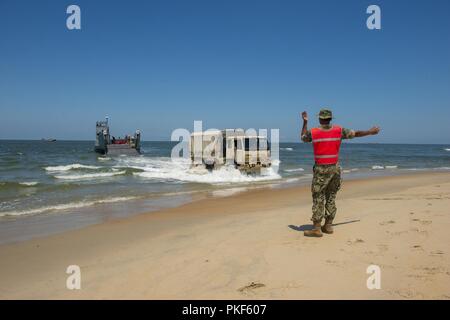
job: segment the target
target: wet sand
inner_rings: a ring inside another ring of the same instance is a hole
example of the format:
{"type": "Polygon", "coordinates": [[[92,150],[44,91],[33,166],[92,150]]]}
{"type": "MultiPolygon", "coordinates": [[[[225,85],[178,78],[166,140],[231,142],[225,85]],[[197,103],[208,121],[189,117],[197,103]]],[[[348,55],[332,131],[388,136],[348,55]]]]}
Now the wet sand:
{"type": "Polygon", "coordinates": [[[260,299],[450,299],[450,291],[450,173],[422,173],[418,174],[345,181],[337,201],[338,211],[335,223],[335,233],[321,238],[305,238],[302,231],[311,227],[311,197],[309,187],[255,190],[227,197],[202,200],[174,208],[111,221],[55,235],[0,246],[0,298],[89,299],[260,299]],[[81,269],[81,290],[67,290],[66,285],[66,267],[77,264],[81,269]],[[372,264],[379,266],[381,271],[381,289],[369,290],[366,285],[368,275],[365,270],[372,264]]]}

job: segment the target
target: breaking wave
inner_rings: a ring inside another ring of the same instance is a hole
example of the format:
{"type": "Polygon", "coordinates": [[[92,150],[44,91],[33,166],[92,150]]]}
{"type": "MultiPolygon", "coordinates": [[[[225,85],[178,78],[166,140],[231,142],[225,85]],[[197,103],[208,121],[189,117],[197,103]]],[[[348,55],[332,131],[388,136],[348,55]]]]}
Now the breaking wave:
{"type": "Polygon", "coordinates": [[[130,158],[119,159],[118,167],[129,167],[142,170],[141,172],[134,172],[133,175],[146,179],[165,180],[183,182],[217,184],[245,183],[274,180],[282,178],[271,168],[263,168],[260,174],[248,174],[244,173],[239,170],[229,166],[224,166],[216,170],[209,171],[203,168],[191,168],[191,162],[187,159],[179,159],[173,160],[170,158],[152,158],[141,157],[132,159],[130,158]]]}
{"type": "Polygon", "coordinates": [[[305,170],[302,168],[296,168],[292,169],[284,169],[285,172],[302,172],[305,170]]]}
{"type": "Polygon", "coordinates": [[[110,177],[118,175],[122,175],[126,173],[126,171],[115,171],[113,172],[105,172],[97,173],[77,174],[61,175],[57,175],[53,176],[57,179],[72,180],[81,180],[90,179],[101,178],[110,177]]]}
{"type": "Polygon", "coordinates": [[[370,168],[373,170],[377,170],[392,169],[390,170],[394,169],[396,169],[399,167],[396,165],[387,165],[385,166],[375,165],[370,168]]]}
{"type": "Polygon", "coordinates": [[[99,169],[102,167],[97,166],[78,164],[78,163],[76,164],[65,165],[55,166],[51,166],[45,167],[45,169],[46,171],[59,172],[69,171],[75,169],[88,169],[92,170],[99,169]]]}
{"type": "Polygon", "coordinates": [[[15,181],[3,181],[1,182],[0,183],[0,189],[3,190],[13,189],[20,188],[26,188],[36,186],[40,183],[36,181],[35,181],[13,182],[15,181]]]}
{"type": "Polygon", "coordinates": [[[28,182],[19,182],[19,185],[26,186],[35,186],[39,184],[37,181],[30,181],[28,182]]]}
{"type": "Polygon", "coordinates": [[[32,209],[19,210],[11,211],[0,212],[0,217],[12,216],[27,215],[37,214],[46,212],[67,210],[70,209],[74,209],[86,207],[94,205],[111,203],[132,200],[138,197],[133,197],[116,197],[107,199],[103,199],[87,201],[74,202],[63,204],[48,206],[41,207],[32,209]]]}

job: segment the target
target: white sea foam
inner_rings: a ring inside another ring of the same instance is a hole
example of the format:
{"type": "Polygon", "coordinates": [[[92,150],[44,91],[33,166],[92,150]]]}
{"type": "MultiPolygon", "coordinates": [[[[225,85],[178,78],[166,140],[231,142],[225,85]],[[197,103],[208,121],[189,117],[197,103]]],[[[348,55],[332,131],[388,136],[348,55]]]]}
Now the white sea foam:
{"type": "Polygon", "coordinates": [[[302,172],[305,170],[302,168],[295,168],[293,169],[286,169],[283,171],[288,172],[302,172]]]}
{"type": "Polygon", "coordinates": [[[446,148],[443,150],[447,151],[450,151],[450,148],[446,148]]]}
{"type": "Polygon", "coordinates": [[[287,179],[283,182],[288,183],[292,183],[297,182],[301,180],[300,178],[291,178],[287,179]]]}
{"type": "Polygon", "coordinates": [[[286,148],[280,148],[280,150],[289,151],[293,151],[293,148],[288,147],[286,148]]]}
{"type": "Polygon", "coordinates": [[[34,181],[31,181],[27,182],[19,182],[20,185],[29,186],[34,186],[38,184],[38,182],[34,181]]]}
{"type": "Polygon", "coordinates": [[[372,170],[382,170],[386,168],[384,166],[374,165],[373,167],[372,165],[372,170]]]}
{"type": "Polygon", "coordinates": [[[98,157],[97,160],[102,161],[108,161],[112,159],[108,157],[107,157],[98,157]]]}
{"type": "Polygon", "coordinates": [[[125,174],[127,172],[125,171],[117,171],[113,172],[103,172],[99,173],[83,174],[58,175],[53,176],[58,179],[71,180],[80,180],[89,179],[102,178],[125,174]]]}
{"type": "Polygon", "coordinates": [[[156,158],[140,157],[136,158],[129,158],[119,159],[118,167],[128,167],[143,170],[142,172],[138,172],[132,173],[138,177],[148,179],[201,183],[218,184],[244,183],[273,180],[282,178],[271,168],[263,168],[260,175],[248,175],[232,167],[224,166],[216,170],[209,171],[201,167],[191,168],[191,160],[185,159],[156,158]]]}
{"type": "Polygon", "coordinates": [[[396,169],[399,167],[396,165],[388,165],[384,167],[387,169],[396,169]]]}
{"type": "Polygon", "coordinates": [[[89,169],[93,170],[101,168],[101,167],[97,166],[78,164],[78,163],[76,164],[65,165],[55,166],[49,166],[45,168],[46,171],[57,172],[61,172],[68,171],[74,169],[89,169]]]}
{"type": "Polygon", "coordinates": [[[133,197],[115,197],[111,198],[88,201],[72,202],[70,203],[47,206],[31,209],[0,212],[0,217],[11,216],[29,215],[42,213],[47,212],[56,211],[60,211],[72,209],[76,209],[90,206],[100,204],[104,204],[125,201],[137,199],[137,197],[133,197]]]}
{"type": "Polygon", "coordinates": [[[346,173],[350,173],[354,172],[359,171],[359,168],[352,168],[348,169],[343,169],[343,172],[346,173]]]}

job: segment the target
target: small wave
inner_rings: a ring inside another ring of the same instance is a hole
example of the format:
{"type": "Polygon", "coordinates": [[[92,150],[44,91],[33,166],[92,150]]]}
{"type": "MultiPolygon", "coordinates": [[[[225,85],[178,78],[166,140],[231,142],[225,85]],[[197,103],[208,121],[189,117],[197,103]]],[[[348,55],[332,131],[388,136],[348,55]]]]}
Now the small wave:
{"type": "Polygon", "coordinates": [[[305,170],[302,168],[296,168],[292,169],[284,169],[285,172],[302,172],[305,170]]]}
{"type": "Polygon", "coordinates": [[[43,213],[45,212],[58,211],[81,208],[99,204],[104,204],[125,201],[137,199],[137,197],[114,197],[114,198],[94,200],[90,201],[84,201],[48,206],[33,209],[12,211],[0,212],[0,217],[13,216],[29,215],[43,213]]]}
{"type": "Polygon", "coordinates": [[[215,197],[227,197],[238,194],[244,192],[248,190],[247,188],[232,188],[228,189],[218,190],[212,192],[212,195],[215,197]]]}
{"type": "Polygon", "coordinates": [[[280,150],[287,151],[293,151],[293,148],[288,147],[286,148],[280,148],[280,150]]]}
{"type": "Polygon", "coordinates": [[[109,157],[98,157],[97,160],[102,161],[108,161],[112,159],[109,157]]]}
{"type": "Polygon", "coordinates": [[[299,178],[290,178],[288,179],[287,179],[283,182],[288,183],[292,183],[302,180],[299,178]]]}
{"type": "Polygon", "coordinates": [[[39,183],[36,181],[31,181],[29,182],[19,182],[19,185],[28,186],[35,186],[39,183]]]}
{"type": "Polygon", "coordinates": [[[384,167],[387,169],[396,169],[399,167],[396,165],[388,165],[384,167]]]}
{"type": "Polygon", "coordinates": [[[53,176],[58,179],[73,180],[79,180],[90,179],[101,178],[110,177],[118,175],[122,175],[126,173],[126,171],[118,171],[114,172],[105,172],[101,173],[83,174],[63,175],[59,175],[53,176]]]}
{"type": "Polygon", "coordinates": [[[40,183],[36,181],[26,181],[22,182],[8,181],[3,181],[1,182],[0,183],[0,188],[1,186],[2,190],[15,189],[26,188],[36,186],[40,183]]]}
{"type": "Polygon", "coordinates": [[[443,150],[447,151],[450,151],[450,148],[446,148],[443,150]]]}
{"type": "Polygon", "coordinates": [[[386,168],[384,166],[374,165],[373,167],[372,165],[372,170],[382,170],[386,168]]]}
{"type": "Polygon", "coordinates": [[[69,164],[71,165],[52,166],[45,167],[45,170],[54,172],[55,171],[59,172],[68,171],[75,169],[88,169],[92,170],[99,169],[102,167],[89,165],[77,164],[69,164]]]}

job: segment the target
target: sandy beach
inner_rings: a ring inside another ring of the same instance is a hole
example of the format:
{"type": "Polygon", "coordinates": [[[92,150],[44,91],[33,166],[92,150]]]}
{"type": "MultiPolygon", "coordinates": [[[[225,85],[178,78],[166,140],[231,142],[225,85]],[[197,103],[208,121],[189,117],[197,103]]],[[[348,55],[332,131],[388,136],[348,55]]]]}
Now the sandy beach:
{"type": "Polygon", "coordinates": [[[308,238],[303,236],[303,230],[311,227],[311,196],[309,187],[255,190],[227,197],[200,200],[183,206],[121,219],[41,238],[0,246],[0,299],[255,299],[450,299],[450,173],[438,172],[345,181],[337,201],[338,211],[335,223],[335,233],[321,238],[308,238]],[[66,267],[77,264],[81,269],[81,290],[66,289],[66,267]],[[366,285],[368,265],[379,265],[381,272],[381,289],[369,290],[366,285]]]}

